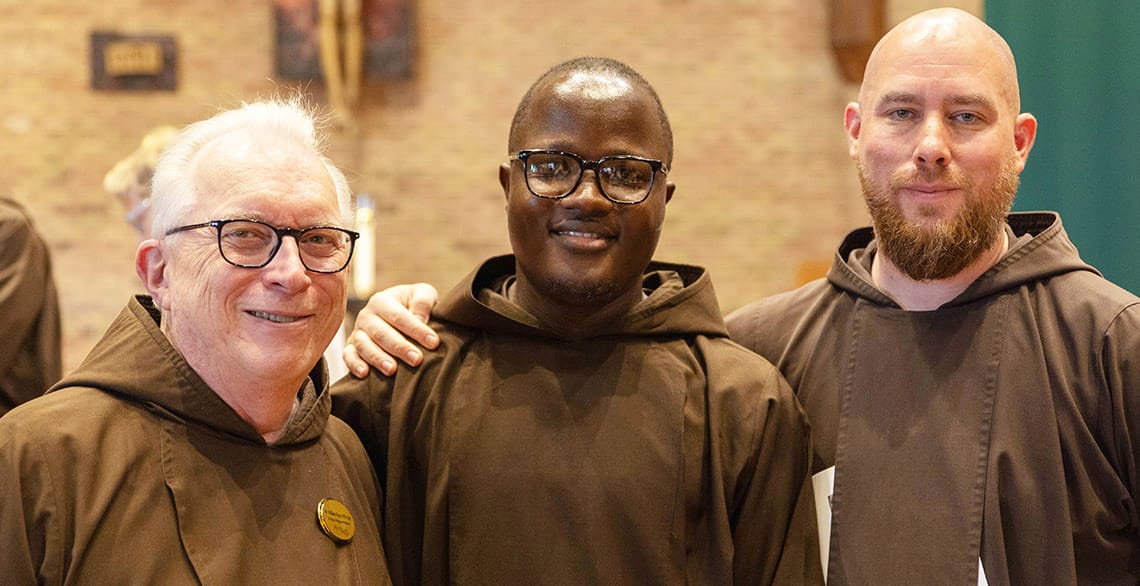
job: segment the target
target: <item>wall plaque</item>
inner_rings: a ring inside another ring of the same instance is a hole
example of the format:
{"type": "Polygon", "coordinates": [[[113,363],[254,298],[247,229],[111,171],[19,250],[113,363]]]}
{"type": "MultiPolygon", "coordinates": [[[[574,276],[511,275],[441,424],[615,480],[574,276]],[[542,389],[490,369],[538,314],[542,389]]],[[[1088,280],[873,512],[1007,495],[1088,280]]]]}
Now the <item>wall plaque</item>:
{"type": "Polygon", "coordinates": [[[174,36],[147,34],[126,34],[114,32],[92,32],[91,37],[91,55],[92,89],[101,90],[151,91],[156,90],[176,90],[176,42],[174,36]]]}

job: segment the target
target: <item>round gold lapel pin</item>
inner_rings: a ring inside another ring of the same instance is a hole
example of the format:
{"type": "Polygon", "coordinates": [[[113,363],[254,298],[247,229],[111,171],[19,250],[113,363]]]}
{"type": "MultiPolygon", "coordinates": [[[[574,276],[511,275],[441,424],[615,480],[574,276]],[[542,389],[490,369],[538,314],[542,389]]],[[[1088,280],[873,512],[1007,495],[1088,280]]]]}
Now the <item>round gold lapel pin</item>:
{"type": "Polygon", "coordinates": [[[355,525],[352,515],[344,504],[337,500],[329,498],[325,498],[318,503],[317,516],[322,531],[334,541],[339,544],[348,543],[353,538],[355,531],[355,525]]]}

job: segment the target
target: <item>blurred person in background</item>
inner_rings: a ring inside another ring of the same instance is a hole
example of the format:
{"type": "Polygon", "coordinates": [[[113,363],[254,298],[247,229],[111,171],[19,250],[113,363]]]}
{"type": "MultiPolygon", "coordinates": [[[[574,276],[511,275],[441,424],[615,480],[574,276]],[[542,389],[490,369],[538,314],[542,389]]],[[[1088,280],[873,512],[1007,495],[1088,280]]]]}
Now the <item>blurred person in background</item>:
{"type": "Polygon", "coordinates": [[[56,290],[52,274],[50,251],[24,208],[13,200],[0,197],[0,417],[21,403],[40,395],[61,377],[61,343],[60,314],[56,290]]]}
{"type": "Polygon", "coordinates": [[[152,129],[145,135],[136,149],[119,161],[105,174],[103,184],[104,190],[117,198],[125,211],[125,221],[136,230],[140,241],[149,237],[151,183],[155,166],[162,151],[169,142],[178,132],[178,127],[163,124],[152,129]]]}

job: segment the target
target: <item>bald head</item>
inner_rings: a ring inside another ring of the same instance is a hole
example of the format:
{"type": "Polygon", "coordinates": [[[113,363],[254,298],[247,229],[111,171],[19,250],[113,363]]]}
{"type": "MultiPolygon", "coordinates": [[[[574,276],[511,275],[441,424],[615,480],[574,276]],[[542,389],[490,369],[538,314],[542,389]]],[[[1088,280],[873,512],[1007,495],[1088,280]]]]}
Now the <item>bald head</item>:
{"type": "Polygon", "coordinates": [[[667,144],[668,156],[665,162],[667,166],[671,165],[673,153],[673,137],[670,124],[659,97],[653,87],[637,72],[627,65],[614,59],[602,57],[579,57],[554,66],[537,79],[520,101],[511,125],[507,148],[512,151],[518,149],[519,131],[522,121],[526,119],[537,97],[555,97],[563,99],[577,99],[582,98],[598,101],[608,101],[620,99],[636,92],[645,92],[652,100],[659,118],[661,134],[667,144]]]}
{"type": "Polygon", "coordinates": [[[998,91],[1008,107],[1015,113],[1020,112],[1020,100],[1016,66],[1013,54],[1005,40],[984,22],[971,14],[956,8],[940,8],[922,12],[903,21],[889,31],[878,43],[869,58],[858,100],[866,106],[869,99],[877,94],[882,78],[901,68],[925,64],[942,68],[947,76],[956,75],[963,68],[972,74],[983,70],[998,83],[998,91]]]}

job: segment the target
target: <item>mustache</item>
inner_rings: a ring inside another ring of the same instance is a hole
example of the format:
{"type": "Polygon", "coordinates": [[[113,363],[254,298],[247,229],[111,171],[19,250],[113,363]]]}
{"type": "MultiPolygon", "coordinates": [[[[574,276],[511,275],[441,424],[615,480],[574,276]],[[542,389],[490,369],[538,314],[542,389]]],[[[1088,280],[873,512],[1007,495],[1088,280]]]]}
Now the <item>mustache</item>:
{"type": "Polygon", "coordinates": [[[920,184],[930,184],[935,183],[955,188],[968,190],[974,188],[974,182],[964,175],[951,169],[940,167],[924,167],[911,171],[900,171],[891,176],[888,183],[890,191],[894,192],[911,185],[920,184]]]}

